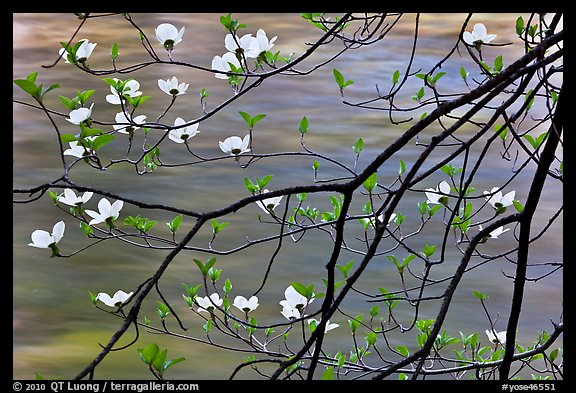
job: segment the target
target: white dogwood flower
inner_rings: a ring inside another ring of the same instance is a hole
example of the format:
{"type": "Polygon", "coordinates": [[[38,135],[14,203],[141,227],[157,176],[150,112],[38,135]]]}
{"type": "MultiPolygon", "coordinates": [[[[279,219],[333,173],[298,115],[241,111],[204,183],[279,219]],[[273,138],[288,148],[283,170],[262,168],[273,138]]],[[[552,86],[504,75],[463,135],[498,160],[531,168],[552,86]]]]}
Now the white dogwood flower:
{"type": "Polygon", "coordinates": [[[186,90],[188,89],[189,85],[188,83],[179,83],[177,77],[174,76],[170,79],[166,80],[158,79],[158,85],[161,90],[167,94],[174,97],[180,95],[186,94],[186,90]]]}
{"type": "Polygon", "coordinates": [[[111,298],[107,293],[101,292],[97,294],[96,299],[99,300],[106,305],[113,308],[118,307],[127,301],[133,294],[133,292],[127,293],[119,289],[111,298]]]}
{"type": "MultiPolygon", "coordinates": [[[[325,327],[325,333],[327,333],[329,331],[339,327],[339,324],[334,323],[330,323],[329,319],[325,327]]],[[[312,318],[307,320],[308,324],[313,326],[315,330],[320,321],[317,320],[312,318]]]]}
{"type": "Polygon", "coordinates": [[[225,153],[237,156],[238,155],[250,151],[249,145],[250,141],[250,135],[248,134],[242,139],[237,136],[233,136],[226,138],[224,142],[220,141],[219,142],[220,149],[225,153]]]}
{"type": "Polygon", "coordinates": [[[494,34],[487,34],[487,30],[484,24],[480,23],[476,23],[473,28],[472,32],[465,31],[463,34],[463,38],[465,42],[469,45],[476,46],[488,43],[495,39],[498,36],[494,34]]]}
{"type": "Polygon", "coordinates": [[[285,300],[280,301],[279,304],[289,311],[292,309],[300,310],[306,306],[310,303],[312,303],[314,299],[314,295],[313,294],[310,300],[309,300],[298,292],[296,290],[293,286],[288,286],[285,291],[285,300]]]}
{"type": "Polygon", "coordinates": [[[128,134],[137,130],[142,126],[144,126],[146,122],[146,115],[140,115],[135,117],[130,120],[129,119],[124,112],[120,112],[115,115],[115,122],[120,124],[114,124],[113,126],[114,130],[116,130],[120,133],[128,134]],[[139,126],[126,125],[126,123],[134,123],[139,126]]]}
{"type": "Polygon", "coordinates": [[[81,196],[77,196],[72,189],[65,189],[63,193],[58,196],[58,202],[60,202],[70,206],[78,206],[90,200],[93,195],[93,192],[86,192],[81,196]]]}
{"type": "Polygon", "coordinates": [[[446,181],[442,181],[436,189],[432,188],[426,188],[425,192],[427,199],[427,204],[437,204],[442,203],[441,198],[443,198],[450,193],[450,186],[446,181]],[[447,194],[443,196],[442,194],[447,194]]]}
{"type": "Polygon", "coordinates": [[[259,54],[258,47],[258,43],[257,39],[252,36],[252,34],[246,34],[239,39],[231,34],[227,34],[225,38],[225,46],[228,51],[235,54],[237,56],[243,53],[246,58],[256,58],[259,54]]]}
{"type": "Polygon", "coordinates": [[[73,110],[69,113],[69,118],[66,118],[66,120],[73,124],[78,125],[91,117],[92,109],[95,103],[91,103],[93,104],[88,108],[80,108],[73,110]]]}
{"type": "Polygon", "coordinates": [[[103,198],[99,201],[98,206],[99,212],[91,210],[86,210],[86,214],[93,218],[89,223],[89,225],[95,225],[104,222],[110,222],[108,221],[118,219],[119,213],[123,206],[123,200],[117,200],[112,204],[105,198],[103,198]]]}
{"type": "Polygon", "coordinates": [[[176,27],[169,23],[164,23],[157,26],[155,30],[156,36],[159,42],[164,46],[166,50],[171,51],[174,47],[174,46],[182,41],[182,38],[185,31],[185,27],[183,27],[178,31],[176,27]]]}
{"type": "Polygon", "coordinates": [[[300,314],[299,310],[293,307],[288,306],[284,306],[281,312],[281,313],[287,320],[296,319],[300,318],[300,314]]]}
{"type": "Polygon", "coordinates": [[[53,226],[52,233],[48,233],[47,231],[38,229],[31,234],[31,238],[32,242],[27,245],[38,248],[51,248],[55,246],[63,237],[65,229],[65,224],[63,221],[59,221],[53,226]]]}
{"type": "MultiPolygon", "coordinates": [[[[136,80],[132,79],[127,81],[126,81],[123,87],[122,92],[122,96],[128,96],[134,98],[142,95],[142,91],[139,91],[140,87],[140,83],[136,80]]],[[[111,94],[106,95],[106,101],[111,104],[116,105],[121,105],[121,99],[119,95],[117,90],[112,86],[110,86],[111,94]]],[[[114,81],[118,82],[120,79],[113,78],[114,81]]]]}
{"type": "Polygon", "coordinates": [[[213,293],[208,297],[196,297],[195,299],[198,305],[200,306],[197,311],[200,312],[209,312],[214,309],[214,305],[220,307],[223,303],[223,299],[221,299],[217,293],[213,293]]]}
{"type": "MultiPolygon", "coordinates": [[[[69,149],[66,149],[63,153],[63,155],[67,155],[76,157],[81,158],[87,155],[94,154],[94,151],[89,148],[82,145],[77,142],[79,141],[70,141],[69,144],[69,149]]],[[[84,138],[84,139],[89,141],[93,141],[97,136],[92,136],[84,138]]]]}
{"type": "Polygon", "coordinates": [[[496,332],[496,336],[491,330],[485,330],[486,334],[491,342],[495,344],[498,343],[505,345],[506,343],[506,331],[496,332]]]}
{"type": "MultiPolygon", "coordinates": [[[[235,54],[231,52],[227,52],[222,56],[215,56],[212,61],[211,68],[214,70],[225,72],[229,72],[232,70],[229,63],[233,64],[237,68],[241,68],[240,63],[235,54]]],[[[228,75],[221,73],[215,73],[214,76],[220,79],[228,79],[228,75]]]]}
{"type": "Polygon", "coordinates": [[[269,51],[274,46],[274,42],[277,38],[277,36],[273,37],[272,39],[268,40],[267,36],[264,30],[263,29],[259,29],[256,34],[256,50],[259,56],[263,52],[269,51]]]}
{"type": "Polygon", "coordinates": [[[504,207],[504,208],[508,206],[512,205],[515,197],[515,192],[514,190],[504,195],[503,194],[498,187],[493,187],[490,192],[484,190],[484,194],[487,195],[486,199],[497,211],[504,207]]]}
{"type": "MultiPolygon", "coordinates": [[[[489,233],[487,236],[489,238],[497,239],[499,235],[510,230],[510,228],[506,228],[506,229],[502,226],[503,227],[499,227],[489,233]]],[[[483,229],[481,224],[480,224],[478,229],[481,231],[483,229]]]]}
{"type": "MultiPolygon", "coordinates": [[[[171,130],[168,136],[171,140],[177,143],[184,143],[189,139],[193,137],[200,132],[198,129],[199,123],[197,123],[189,126],[171,130]]],[[[176,118],[175,123],[174,121],[174,126],[180,126],[187,123],[186,121],[181,118],[176,118]]]]}
{"type": "MultiPolygon", "coordinates": [[[[84,38],[79,41],[83,43],[79,47],[76,52],[76,56],[75,60],[79,62],[86,61],[91,55],[93,51],[97,44],[98,43],[90,43],[89,40],[84,38]]],[[[64,48],[59,49],[59,53],[65,61],[65,63],[73,63],[68,60],[69,52],[64,48]]]]}
{"type": "Polygon", "coordinates": [[[254,310],[259,306],[258,299],[256,296],[252,296],[249,300],[242,296],[236,296],[234,300],[233,305],[240,310],[247,313],[252,311],[254,310]]]}
{"type": "MultiPolygon", "coordinates": [[[[278,196],[276,197],[268,198],[261,201],[257,201],[256,203],[262,210],[268,214],[276,208],[280,203],[283,197],[284,196],[278,196]]],[[[262,195],[263,194],[270,192],[270,191],[266,189],[262,191],[262,195]]]]}

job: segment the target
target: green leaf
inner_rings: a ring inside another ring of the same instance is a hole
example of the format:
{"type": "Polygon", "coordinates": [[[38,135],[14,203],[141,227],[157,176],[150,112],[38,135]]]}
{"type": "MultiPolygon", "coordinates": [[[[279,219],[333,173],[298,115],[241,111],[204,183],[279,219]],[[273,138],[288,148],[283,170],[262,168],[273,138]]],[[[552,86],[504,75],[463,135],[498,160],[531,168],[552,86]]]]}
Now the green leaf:
{"type": "Polygon", "coordinates": [[[210,319],[204,324],[203,325],[203,329],[206,334],[209,334],[213,324],[212,319],[210,319]]]}
{"type": "Polygon", "coordinates": [[[472,292],[474,296],[480,300],[481,301],[487,300],[490,297],[484,293],[474,290],[472,292]]]}
{"type": "Polygon", "coordinates": [[[147,364],[150,365],[152,364],[154,360],[157,356],[160,350],[157,344],[153,343],[142,349],[136,349],[139,354],[142,361],[147,364]]]}
{"type": "Polygon", "coordinates": [[[427,245],[425,242],[424,244],[424,248],[422,252],[426,258],[428,258],[432,255],[434,254],[435,250],[437,245],[427,245]]]}
{"type": "Polygon", "coordinates": [[[299,131],[302,135],[302,136],[306,134],[308,131],[308,120],[306,116],[303,116],[301,120],[300,119],[299,128],[298,126],[299,131]]]}
{"type": "Polygon", "coordinates": [[[223,289],[226,294],[229,294],[232,288],[233,287],[231,282],[230,279],[227,278],[225,281],[225,283],[223,289]]]}
{"type": "Polygon", "coordinates": [[[114,140],[115,138],[114,136],[109,134],[105,134],[105,135],[98,136],[92,143],[92,149],[95,151],[99,150],[102,147],[114,140]]]}
{"type": "Polygon", "coordinates": [[[314,160],[313,162],[313,166],[312,166],[315,172],[317,172],[320,167],[320,163],[318,161],[314,160]]]}
{"type": "Polygon", "coordinates": [[[18,80],[14,80],[14,83],[27,93],[33,97],[34,97],[38,99],[40,98],[38,94],[38,88],[35,83],[29,80],[25,79],[16,79],[18,80]]]}
{"type": "Polygon", "coordinates": [[[114,61],[118,58],[119,52],[118,44],[116,42],[112,45],[111,50],[111,59],[114,61]]]}
{"type": "Polygon", "coordinates": [[[401,175],[405,172],[406,168],[406,164],[405,163],[402,159],[400,159],[399,174],[400,175],[401,175]]]}
{"type": "Polygon", "coordinates": [[[502,71],[503,67],[503,59],[501,54],[494,59],[494,63],[493,68],[496,72],[498,72],[502,71]]]}
{"type": "Polygon", "coordinates": [[[64,143],[72,142],[73,141],[77,141],[77,137],[75,135],[71,134],[61,134],[60,136],[60,140],[64,143]]]}
{"type": "Polygon", "coordinates": [[[400,78],[400,72],[401,71],[397,70],[393,73],[391,80],[392,78],[393,85],[397,84],[400,78]]]}
{"type": "Polygon", "coordinates": [[[557,348],[550,352],[550,353],[549,357],[551,362],[554,363],[558,355],[559,350],[557,348]]]}
{"type": "Polygon", "coordinates": [[[466,80],[469,74],[469,72],[467,72],[463,66],[460,69],[460,75],[462,78],[462,79],[466,80]]]}
{"type": "Polygon", "coordinates": [[[183,217],[182,214],[180,214],[174,218],[168,223],[166,223],[166,224],[174,235],[179,228],[183,217]]]}
{"type": "Polygon", "coordinates": [[[28,75],[27,74],[26,80],[31,81],[29,82],[35,83],[38,75],[38,72],[33,72],[28,75]]]}
{"type": "Polygon", "coordinates": [[[83,222],[80,222],[80,226],[81,230],[85,233],[86,236],[91,236],[93,232],[93,230],[91,226],[83,222]]]}
{"type": "Polygon", "coordinates": [[[340,71],[335,68],[333,70],[333,74],[337,84],[338,85],[340,89],[342,89],[344,84],[345,79],[344,78],[340,71]]]}
{"type": "Polygon", "coordinates": [[[519,201],[515,200],[514,199],[513,204],[514,206],[519,213],[521,213],[524,209],[524,207],[519,201]]]}
{"type": "Polygon", "coordinates": [[[163,371],[167,370],[170,367],[176,364],[186,360],[184,357],[180,357],[180,358],[173,359],[166,361],[163,365],[163,371]]]}
{"type": "Polygon", "coordinates": [[[523,19],[522,16],[519,16],[516,21],[515,30],[516,28],[516,33],[519,37],[520,36],[524,33],[525,29],[525,24],[523,19]]]}
{"type": "Polygon", "coordinates": [[[245,177],[244,180],[244,184],[246,189],[252,194],[254,194],[259,190],[257,186],[249,179],[245,177]]]}
{"type": "Polygon", "coordinates": [[[67,109],[72,110],[76,109],[76,107],[77,101],[74,100],[64,96],[59,96],[59,98],[62,103],[67,109]]]}
{"type": "Polygon", "coordinates": [[[505,126],[498,124],[494,126],[494,131],[498,134],[502,141],[505,141],[507,136],[507,127],[503,127],[505,126]]]}
{"type": "Polygon", "coordinates": [[[377,339],[377,335],[374,331],[370,331],[365,337],[365,340],[367,344],[367,347],[374,346],[376,343],[377,339]]]}
{"type": "Polygon", "coordinates": [[[305,202],[307,198],[307,193],[298,193],[297,196],[297,200],[301,203],[305,202]]]}
{"type": "Polygon", "coordinates": [[[351,330],[352,333],[355,333],[361,322],[363,317],[363,314],[358,314],[354,319],[350,320],[348,320],[349,326],[351,330]]]}
{"type": "Polygon", "coordinates": [[[362,138],[359,138],[354,144],[352,147],[356,155],[359,155],[361,151],[362,151],[364,147],[364,143],[362,138]]]}
{"type": "Polygon", "coordinates": [[[240,116],[241,115],[248,126],[250,128],[252,128],[253,124],[252,122],[252,118],[248,113],[241,111],[239,111],[240,116]]]}
{"type": "Polygon", "coordinates": [[[292,282],[291,285],[299,294],[307,298],[309,298],[308,290],[306,286],[304,284],[297,282],[292,282]]]}
{"type": "Polygon", "coordinates": [[[322,374],[321,380],[333,380],[334,378],[334,368],[332,367],[327,367],[322,374]]]}
{"type": "Polygon", "coordinates": [[[402,356],[407,357],[409,355],[409,351],[406,346],[401,345],[397,345],[395,348],[402,356]]]}
{"type": "Polygon", "coordinates": [[[342,266],[343,265],[336,265],[336,267],[343,275],[346,279],[348,276],[348,274],[353,265],[355,261],[354,260],[350,260],[346,265],[342,266]]]}
{"type": "Polygon", "coordinates": [[[366,190],[370,193],[373,191],[377,184],[377,173],[375,172],[367,178],[364,182],[363,185],[366,190]]]}
{"type": "Polygon", "coordinates": [[[374,305],[376,306],[371,307],[369,311],[372,318],[376,317],[379,311],[379,309],[378,305],[374,305]]]}
{"type": "Polygon", "coordinates": [[[207,272],[208,270],[205,266],[201,261],[197,259],[193,259],[196,264],[199,268],[203,276],[206,277],[207,272]]]}

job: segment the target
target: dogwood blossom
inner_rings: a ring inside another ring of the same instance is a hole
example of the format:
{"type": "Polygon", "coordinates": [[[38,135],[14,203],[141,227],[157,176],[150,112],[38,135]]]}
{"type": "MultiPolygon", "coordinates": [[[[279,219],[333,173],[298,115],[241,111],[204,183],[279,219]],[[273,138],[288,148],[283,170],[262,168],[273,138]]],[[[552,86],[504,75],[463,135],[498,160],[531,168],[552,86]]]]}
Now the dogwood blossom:
{"type": "Polygon", "coordinates": [[[157,26],[155,30],[156,36],[159,42],[164,46],[166,50],[171,51],[175,45],[181,42],[183,35],[185,31],[185,27],[183,27],[178,31],[176,27],[169,23],[164,23],[157,26]]]}
{"type": "Polygon", "coordinates": [[[127,301],[133,294],[133,292],[127,293],[121,290],[117,290],[111,298],[107,293],[101,292],[97,294],[96,299],[99,300],[106,305],[113,308],[118,307],[127,301]]]}
{"type": "Polygon", "coordinates": [[[226,138],[224,142],[220,141],[219,142],[220,149],[225,153],[233,155],[238,155],[250,151],[249,145],[250,141],[250,135],[248,134],[242,139],[237,136],[233,136],[226,138]]]}
{"type": "MultiPolygon", "coordinates": [[[[194,136],[200,132],[198,129],[199,123],[197,123],[189,126],[171,130],[168,136],[171,140],[177,143],[183,143],[194,136]]],[[[181,118],[176,118],[174,125],[175,127],[180,126],[187,123],[181,118]]]]}
{"type": "Polygon", "coordinates": [[[475,46],[485,44],[490,42],[498,36],[494,34],[487,34],[487,30],[484,24],[480,23],[476,23],[473,28],[472,32],[465,31],[463,34],[463,38],[465,42],[469,45],[475,46]]]}
{"type": "Polygon", "coordinates": [[[236,296],[234,300],[233,305],[240,310],[247,313],[252,311],[254,310],[259,306],[258,299],[256,296],[252,296],[249,300],[242,296],[236,296]]]}
{"type": "Polygon", "coordinates": [[[213,293],[208,297],[196,297],[195,299],[198,305],[200,306],[197,311],[200,312],[209,312],[214,309],[214,305],[218,306],[219,308],[223,303],[223,299],[221,299],[217,293],[213,293]]]}
{"type": "MultiPolygon", "coordinates": [[[[132,98],[138,97],[143,93],[139,91],[140,87],[140,83],[136,80],[132,79],[127,81],[126,81],[122,90],[122,96],[128,96],[132,98]]],[[[110,86],[111,94],[106,95],[106,101],[111,104],[116,105],[121,105],[121,99],[119,95],[117,90],[112,86],[110,86]]],[[[113,78],[114,81],[118,82],[120,79],[113,78]]]]}
{"type": "MultiPolygon", "coordinates": [[[[325,333],[329,331],[339,327],[339,324],[333,323],[331,324],[329,320],[328,321],[325,327],[325,333]]],[[[307,320],[308,324],[313,326],[315,330],[316,326],[321,322],[317,320],[312,318],[307,320]]]]}
{"type": "Polygon", "coordinates": [[[505,345],[506,343],[506,331],[496,332],[496,336],[491,330],[486,330],[486,334],[491,342],[495,344],[498,343],[505,345]]]}
{"type": "Polygon", "coordinates": [[[502,208],[502,207],[506,207],[512,205],[515,197],[515,190],[512,191],[504,195],[503,194],[498,187],[493,187],[490,192],[484,191],[484,195],[492,195],[486,197],[486,200],[492,205],[494,209],[498,210],[502,208]]]}
{"type": "Polygon", "coordinates": [[[86,192],[81,196],[77,196],[72,189],[65,189],[63,193],[58,196],[58,201],[70,206],[77,206],[87,202],[93,196],[93,192],[86,192]]]}
{"type": "Polygon", "coordinates": [[[58,221],[53,227],[52,233],[48,233],[47,231],[38,229],[34,231],[31,235],[32,242],[27,245],[38,248],[51,248],[55,246],[63,237],[64,232],[65,228],[65,223],[62,221],[58,221]]]}
{"type": "MultiPolygon", "coordinates": [[[[233,64],[237,68],[241,68],[240,63],[235,54],[231,52],[227,52],[222,56],[215,56],[212,61],[211,68],[215,70],[225,72],[229,72],[232,70],[229,63],[233,64]]],[[[228,75],[221,73],[215,73],[214,76],[220,79],[228,79],[228,75]]]]}
{"type": "Polygon", "coordinates": [[[285,291],[285,300],[280,301],[279,304],[283,306],[284,308],[289,310],[293,309],[300,310],[306,306],[310,303],[312,303],[314,299],[314,295],[309,299],[302,295],[298,292],[296,290],[293,286],[288,286],[285,291]]]}
{"type": "Polygon", "coordinates": [[[108,222],[109,220],[113,220],[118,219],[119,213],[123,206],[123,200],[117,200],[112,204],[105,198],[103,198],[99,201],[98,206],[99,212],[91,210],[86,210],[86,214],[93,218],[89,223],[89,225],[95,225],[104,222],[108,222]]]}
{"type": "Polygon", "coordinates": [[[258,47],[258,43],[257,39],[252,36],[252,34],[246,34],[239,39],[234,37],[232,34],[227,34],[225,38],[225,46],[228,51],[232,53],[235,53],[238,58],[242,52],[246,58],[256,58],[259,54],[258,47]]]}
{"type": "Polygon", "coordinates": [[[186,90],[189,88],[189,84],[183,82],[179,84],[177,79],[174,75],[171,79],[166,80],[158,79],[158,85],[161,90],[167,94],[174,97],[180,95],[186,94],[186,90]]]}
{"type": "MultiPolygon", "coordinates": [[[[368,218],[362,218],[361,220],[366,224],[370,224],[373,226],[377,225],[374,217],[370,217],[368,218]]],[[[397,215],[396,213],[392,213],[388,222],[388,225],[395,220],[397,215]]],[[[376,219],[379,223],[382,223],[384,219],[384,214],[380,214],[376,219]]]]}
{"type": "MultiPolygon", "coordinates": [[[[276,208],[280,203],[283,197],[284,196],[277,196],[279,197],[275,197],[264,199],[261,201],[257,201],[256,203],[262,210],[268,214],[276,208]]],[[[270,192],[270,191],[266,189],[262,191],[262,195],[263,194],[270,192]]]]}
{"type": "Polygon", "coordinates": [[[78,125],[91,117],[92,109],[95,103],[91,103],[93,104],[88,108],[80,108],[73,110],[69,113],[69,118],[66,118],[66,120],[73,124],[78,125]]]}
{"type": "MultiPolygon", "coordinates": [[[[79,141],[70,141],[69,144],[69,149],[66,149],[63,153],[63,155],[67,155],[76,157],[81,158],[87,155],[94,154],[94,151],[89,148],[82,145],[77,142],[79,141]]],[[[97,136],[88,137],[84,138],[89,141],[93,141],[97,136]]]]}
{"type": "Polygon", "coordinates": [[[272,39],[268,40],[267,36],[264,30],[263,29],[259,29],[256,34],[256,51],[258,52],[258,56],[264,52],[269,51],[274,46],[274,42],[277,38],[277,36],[273,37],[272,39]]]}
{"type": "MultiPolygon", "coordinates": [[[[499,235],[510,230],[510,228],[506,228],[506,229],[502,226],[503,227],[499,227],[492,231],[487,235],[488,238],[492,238],[497,239],[499,235]]],[[[483,229],[481,224],[480,224],[478,229],[481,231],[483,229]]]]}
{"type": "Polygon", "coordinates": [[[425,192],[427,199],[427,204],[437,204],[441,203],[440,199],[446,196],[439,193],[446,194],[450,194],[450,186],[446,181],[442,181],[436,189],[432,188],[426,188],[425,192]]]}
{"type": "Polygon", "coordinates": [[[284,306],[281,312],[281,313],[287,320],[296,319],[300,318],[300,314],[299,310],[293,307],[288,306],[284,306]]]}
{"type": "MultiPolygon", "coordinates": [[[[98,43],[90,43],[88,39],[84,38],[79,41],[83,43],[79,47],[76,52],[76,61],[80,62],[85,61],[90,57],[93,51],[97,44],[98,43]]],[[[59,53],[67,64],[73,63],[68,60],[69,52],[64,48],[59,49],[59,53]]]]}
{"type": "Polygon", "coordinates": [[[115,119],[116,123],[120,123],[113,125],[114,130],[116,130],[120,133],[128,134],[135,131],[139,129],[140,127],[130,125],[126,125],[126,123],[134,123],[139,126],[143,126],[146,122],[146,115],[140,115],[135,117],[130,120],[129,119],[124,112],[120,112],[116,114],[115,119]]]}

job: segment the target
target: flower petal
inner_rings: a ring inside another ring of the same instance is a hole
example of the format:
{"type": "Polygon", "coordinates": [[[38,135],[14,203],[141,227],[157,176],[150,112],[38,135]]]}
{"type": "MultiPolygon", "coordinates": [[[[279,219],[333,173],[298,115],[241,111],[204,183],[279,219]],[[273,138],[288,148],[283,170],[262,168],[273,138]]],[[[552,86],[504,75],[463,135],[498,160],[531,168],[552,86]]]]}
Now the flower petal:
{"type": "Polygon", "coordinates": [[[48,248],[49,245],[53,243],[53,238],[47,231],[43,230],[36,230],[31,234],[31,238],[32,242],[27,245],[39,248],[48,248]]]}
{"type": "Polygon", "coordinates": [[[64,221],[60,221],[54,225],[52,234],[53,240],[54,238],[54,243],[58,243],[62,238],[65,230],[65,225],[64,221]]]}

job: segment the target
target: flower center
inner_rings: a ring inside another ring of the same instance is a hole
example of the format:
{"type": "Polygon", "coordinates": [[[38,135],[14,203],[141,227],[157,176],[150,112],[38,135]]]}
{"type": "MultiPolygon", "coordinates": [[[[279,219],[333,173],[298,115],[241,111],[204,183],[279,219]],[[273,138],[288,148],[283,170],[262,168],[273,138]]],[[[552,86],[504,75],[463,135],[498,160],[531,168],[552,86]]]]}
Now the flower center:
{"type": "Polygon", "coordinates": [[[231,151],[232,154],[236,155],[240,154],[241,150],[242,149],[237,148],[233,148],[231,151]]]}
{"type": "Polygon", "coordinates": [[[187,134],[183,134],[179,137],[183,140],[187,140],[189,137],[189,135],[187,134]]]}
{"type": "Polygon", "coordinates": [[[172,50],[174,46],[174,40],[170,39],[166,39],[164,43],[164,46],[166,50],[172,50]]]}
{"type": "Polygon", "coordinates": [[[168,92],[170,92],[170,94],[174,95],[178,95],[179,91],[179,90],[175,88],[176,89],[172,89],[168,92]]]}
{"type": "Polygon", "coordinates": [[[272,210],[274,209],[275,205],[272,203],[266,205],[267,209],[272,210]]]}

